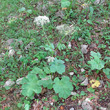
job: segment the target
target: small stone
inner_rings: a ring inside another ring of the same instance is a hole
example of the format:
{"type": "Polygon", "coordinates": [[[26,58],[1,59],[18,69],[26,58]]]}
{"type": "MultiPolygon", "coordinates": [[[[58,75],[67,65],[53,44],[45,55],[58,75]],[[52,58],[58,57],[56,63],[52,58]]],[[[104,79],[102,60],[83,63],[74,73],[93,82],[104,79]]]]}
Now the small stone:
{"type": "Polygon", "coordinates": [[[24,77],[20,78],[16,80],[16,84],[18,84],[18,85],[22,83],[20,82],[24,79],[22,78],[24,77]]]}
{"type": "Polygon", "coordinates": [[[8,39],[6,42],[7,45],[12,45],[10,44],[14,43],[15,39],[8,39]]]}
{"type": "Polygon", "coordinates": [[[73,72],[68,73],[72,76],[73,74],[74,76],[74,72],[73,72]]]}
{"type": "Polygon", "coordinates": [[[75,92],[71,92],[71,96],[72,95],[74,96],[78,94],[75,92]]]}
{"type": "Polygon", "coordinates": [[[84,72],[86,70],[82,68],[81,67],[81,72],[84,72]]]}
{"type": "Polygon", "coordinates": [[[93,109],[87,101],[83,101],[82,104],[82,108],[85,110],[93,110],[93,109]]]}
{"type": "Polygon", "coordinates": [[[53,106],[53,102],[49,104],[51,105],[52,106],[53,106]]]}
{"type": "Polygon", "coordinates": [[[94,3],[96,5],[101,4],[105,2],[105,0],[95,0],[94,3]]]}
{"type": "Polygon", "coordinates": [[[49,60],[47,61],[48,63],[53,62],[55,58],[50,56],[49,56],[45,58],[49,60]]]}
{"type": "Polygon", "coordinates": [[[102,86],[103,84],[104,86],[104,84],[103,80],[99,80],[100,83],[99,88],[103,87],[102,86]]]}
{"type": "Polygon", "coordinates": [[[78,102],[78,105],[81,105],[82,103],[82,101],[80,99],[78,102]]]}
{"type": "Polygon", "coordinates": [[[64,16],[64,15],[63,11],[59,10],[60,11],[56,12],[55,16],[58,17],[59,17],[63,18],[64,16]]]}
{"type": "Polygon", "coordinates": [[[14,55],[15,53],[16,52],[12,49],[10,50],[9,51],[8,57],[9,56],[10,57],[14,55]]]}
{"type": "Polygon", "coordinates": [[[34,22],[37,24],[35,25],[42,26],[45,24],[49,23],[50,21],[48,17],[44,16],[37,16],[39,17],[35,17],[34,22]]]}
{"type": "Polygon", "coordinates": [[[4,55],[6,54],[2,53],[0,54],[0,58],[4,57],[4,55]]]}
{"type": "Polygon", "coordinates": [[[73,107],[69,109],[71,110],[76,110],[73,108],[73,107]]]}
{"type": "Polygon", "coordinates": [[[70,50],[72,46],[71,43],[71,42],[69,42],[68,47],[70,50]]]}
{"type": "Polygon", "coordinates": [[[88,45],[81,45],[81,50],[83,54],[85,54],[89,51],[87,49],[88,45]]]}
{"type": "Polygon", "coordinates": [[[82,41],[83,40],[80,36],[80,38],[78,38],[78,41],[82,41]]]}
{"type": "Polygon", "coordinates": [[[29,47],[30,49],[33,44],[33,42],[30,42],[25,48],[26,51],[27,49],[28,51],[29,47]]]}
{"type": "Polygon", "coordinates": [[[87,78],[80,84],[83,86],[87,86],[88,84],[88,78],[87,78]]]}
{"type": "Polygon", "coordinates": [[[85,80],[87,78],[81,75],[79,77],[79,80],[81,80],[81,82],[85,80]]]}
{"type": "Polygon", "coordinates": [[[3,87],[5,87],[9,86],[9,87],[15,84],[15,82],[13,80],[12,82],[10,78],[8,81],[6,81],[3,87]]]}
{"type": "Polygon", "coordinates": [[[85,101],[90,102],[91,102],[90,98],[86,98],[85,101]]]}
{"type": "Polygon", "coordinates": [[[96,44],[91,44],[90,47],[92,48],[96,47],[96,44]]]}
{"type": "Polygon", "coordinates": [[[108,110],[110,110],[110,103],[108,103],[108,110]]]}
{"type": "Polygon", "coordinates": [[[36,61],[38,61],[37,57],[35,60],[36,61]]]}

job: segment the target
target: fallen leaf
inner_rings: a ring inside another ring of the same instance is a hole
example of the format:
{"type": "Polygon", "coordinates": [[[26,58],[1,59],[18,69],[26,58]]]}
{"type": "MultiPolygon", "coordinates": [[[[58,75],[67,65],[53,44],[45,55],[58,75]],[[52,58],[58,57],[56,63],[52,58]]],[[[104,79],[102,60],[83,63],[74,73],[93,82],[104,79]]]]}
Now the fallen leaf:
{"type": "Polygon", "coordinates": [[[91,81],[90,79],[91,86],[92,88],[96,88],[99,87],[100,83],[98,80],[96,80],[92,79],[91,81]]]}

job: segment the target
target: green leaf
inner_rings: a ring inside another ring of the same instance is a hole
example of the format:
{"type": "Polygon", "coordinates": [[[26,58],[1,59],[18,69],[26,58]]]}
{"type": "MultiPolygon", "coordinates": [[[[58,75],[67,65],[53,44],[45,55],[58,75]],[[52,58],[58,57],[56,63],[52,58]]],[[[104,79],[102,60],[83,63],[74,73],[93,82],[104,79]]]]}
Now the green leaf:
{"type": "Polygon", "coordinates": [[[26,11],[27,13],[32,14],[32,10],[30,9],[26,11]]]}
{"type": "Polygon", "coordinates": [[[29,110],[30,106],[29,104],[25,104],[25,110],[29,110]]]}
{"type": "Polygon", "coordinates": [[[93,24],[91,20],[87,20],[87,21],[89,24],[93,24]]]}
{"type": "MultiPolygon", "coordinates": [[[[41,87],[39,83],[39,81],[35,74],[28,74],[26,79],[28,79],[24,81],[26,81],[22,86],[22,94],[25,96],[31,97],[34,96],[35,93],[39,93],[37,94],[41,93],[42,88],[41,87]]],[[[24,79],[23,78],[23,80],[24,80],[24,79]]]]}
{"type": "Polygon", "coordinates": [[[58,101],[58,97],[59,96],[55,95],[51,98],[53,99],[57,102],[58,101]]]}
{"type": "Polygon", "coordinates": [[[108,88],[110,88],[110,84],[107,80],[108,88]]]}
{"type": "Polygon", "coordinates": [[[60,43],[60,44],[57,45],[57,46],[60,51],[66,48],[66,46],[65,45],[60,43]]]}
{"type": "Polygon", "coordinates": [[[23,107],[22,106],[22,103],[18,103],[17,106],[19,108],[23,107]]]}
{"type": "Polygon", "coordinates": [[[53,81],[50,79],[48,80],[40,80],[39,82],[41,86],[42,84],[45,89],[47,86],[48,89],[52,89],[53,85],[53,81]]]}
{"type": "Polygon", "coordinates": [[[110,69],[108,68],[104,69],[103,70],[103,71],[106,75],[109,80],[110,78],[110,69]]]}
{"type": "Polygon", "coordinates": [[[50,45],[46,44],[46,45],[42,47],[46,48],[44,49],[49,51],[51,52],[54,51],[55,48],[52,42],[50,45]]]}
{"type": "Polygon", "coordinates": [[[91,52],[91,57],[92,55],[91,61],[87,61],[89,62],[87,63],[91,65],[91,69],[93,70],[96,69],[100,70],[100,69],[104,68],[105,62],[99,58],[101,58],[101,55],[98,51],[97,53],[92,51],[91,52]]]}
{"type": "Polygon", "coordinates": [[[71,4],[69,0],[61,0],[61,6],[62,8],[66,8],[70,6],[70,4],[71,4]]]}
{"type": "Polygon", "coordinates": [[[85,95],[87,94],[83,91],[81,91],[80,95],[84,96],[85,95]]]}
{"type": "Polygon", "coordinates": [[[94,93],[96,91],[91,87],[86,89],[88,90],[88,91],[92,93],[94,93]]]}
{"type": "Polygon", "coordinates": [[[36,67],[29,73],[34,74],[38,74],[40,78],[44,78],[46,75],[47,74],[43,72],[43,70],[37,67],[36,67]]]}
{"type": "Polygon", "coordinates": [[[21,8],[17,11],[22,12],[26,10],[25,7],[23,7],[21,8]]]}
{"type": "Polygon", "coordinates": [[[34,74],[42,74],[43,73],[42,69],[41,69],[37,67],[36,67],[29,73],[34,74]]]}
{"type": "Polygon", "coordinates": [[[46,74],[50,74],[51,72],[49,68],[47,67],[43,67],[43,69],[46,74]]]}
{"type": "Polygon", "coordinates": [[[94,7],[90,7],[90,11],[89,16],[92,17],[94,9],[92,8],[94,7]]]}
{"type": "Polygon", "coordinates": [[[63,74],[61,73],[65,72],[65,68],[64,61],[60,60],[59,61],[56,57],[54,61],[54,62],[49,63],[51,64],[50,69],[50,71],[53,73],[58,72],[59,74],[63,74]]]}
{"type": "Polygon", "coordinates": [[[55,92],[59,94],[59,97],[61,97],[65,99],[70,95],[71,95],[71,91],[73,90],[72,82],[71,84],[69,77],[65,76],[66,77],[62,77],[61,81],[58,77],[54,79],[54,83],[53,88],[55,91],[55,92]]]}

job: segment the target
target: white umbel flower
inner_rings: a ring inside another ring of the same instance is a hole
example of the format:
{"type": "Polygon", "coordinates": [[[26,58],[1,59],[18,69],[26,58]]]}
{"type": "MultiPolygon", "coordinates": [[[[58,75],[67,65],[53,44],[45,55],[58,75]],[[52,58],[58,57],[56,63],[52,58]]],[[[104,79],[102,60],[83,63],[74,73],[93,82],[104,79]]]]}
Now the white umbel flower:
{"type": "Polygon", "coordinates": [[[47,60],[48,58],[48,63],[53,62],[55,58],[50,56],[46,57],[47,60]]]}
{"type": "Polygon", "coordinates": [[[37,16],[39,17],[35,17],[34,22],[37,24],[35,25],[42,26],[45,24],[50,22],[49,18],[45,16],[37,16]]]}

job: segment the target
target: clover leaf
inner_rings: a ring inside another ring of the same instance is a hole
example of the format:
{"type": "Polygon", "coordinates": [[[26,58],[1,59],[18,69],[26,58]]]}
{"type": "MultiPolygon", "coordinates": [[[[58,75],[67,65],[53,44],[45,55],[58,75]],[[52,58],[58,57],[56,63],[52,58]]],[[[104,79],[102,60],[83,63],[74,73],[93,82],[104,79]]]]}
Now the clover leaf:
{"type": "Polygon", "coordinates": [[[71,94],[71,92],[73,89],[72,83],[70,81],[69,77],[65,76],[66,77],[62,77],[61,81],[58,77],[54,79],[54,83],[53,88],[55,91],[55,92],[59,94],[59,97],[61,97],[65,99],[71,94]]]}
{"type": "Polygon", "coordinates": [[[65,68],[64,61],[60,60],[59,61],[56,57],[54,61],[50,63],[51,67],[50,65],[50,71],[54,73],[57,72],[60,74],[63,74],[61,73],[65,72],[65,68]]]}
{"type": "Polygon", "coordinates": [[[91,64],[91,68],[92,70],[97,69],[99,70],[103,68],[105,64],[105,62],[99,58],[101,58],[101,56],[99,52],[96,52],[98,53],[91,51],[91,55],[92,57],[90,61],[88,61],[88,64],[91,64]]]}
{"type": "Polygon", "coordinates": [[[42,88],[41,87],[39,83],[39,81],[35,74],[28,74],[26,78],[22,80],[25,80],[23,81],[24,83],[22,86],[22,93],[24,96],[33,97],[35,93],[39,93],[37,94],[41,93],[42,88]]]}
{"type": "Polygon", "coordinates": [[[70,4],[71,4],[69,0],[61,0],[61,6],[62,8],[66,8],[70,6],[70,4]]]}
{"type": "Polygon", "coordinates": [[[45,46],[40,46],[42,47],[46,48],[44,49],[49,51],[52,52],[53,52],[55,48],[53,43],[48,44],[50,45],[46,44],[45,46]]]}

